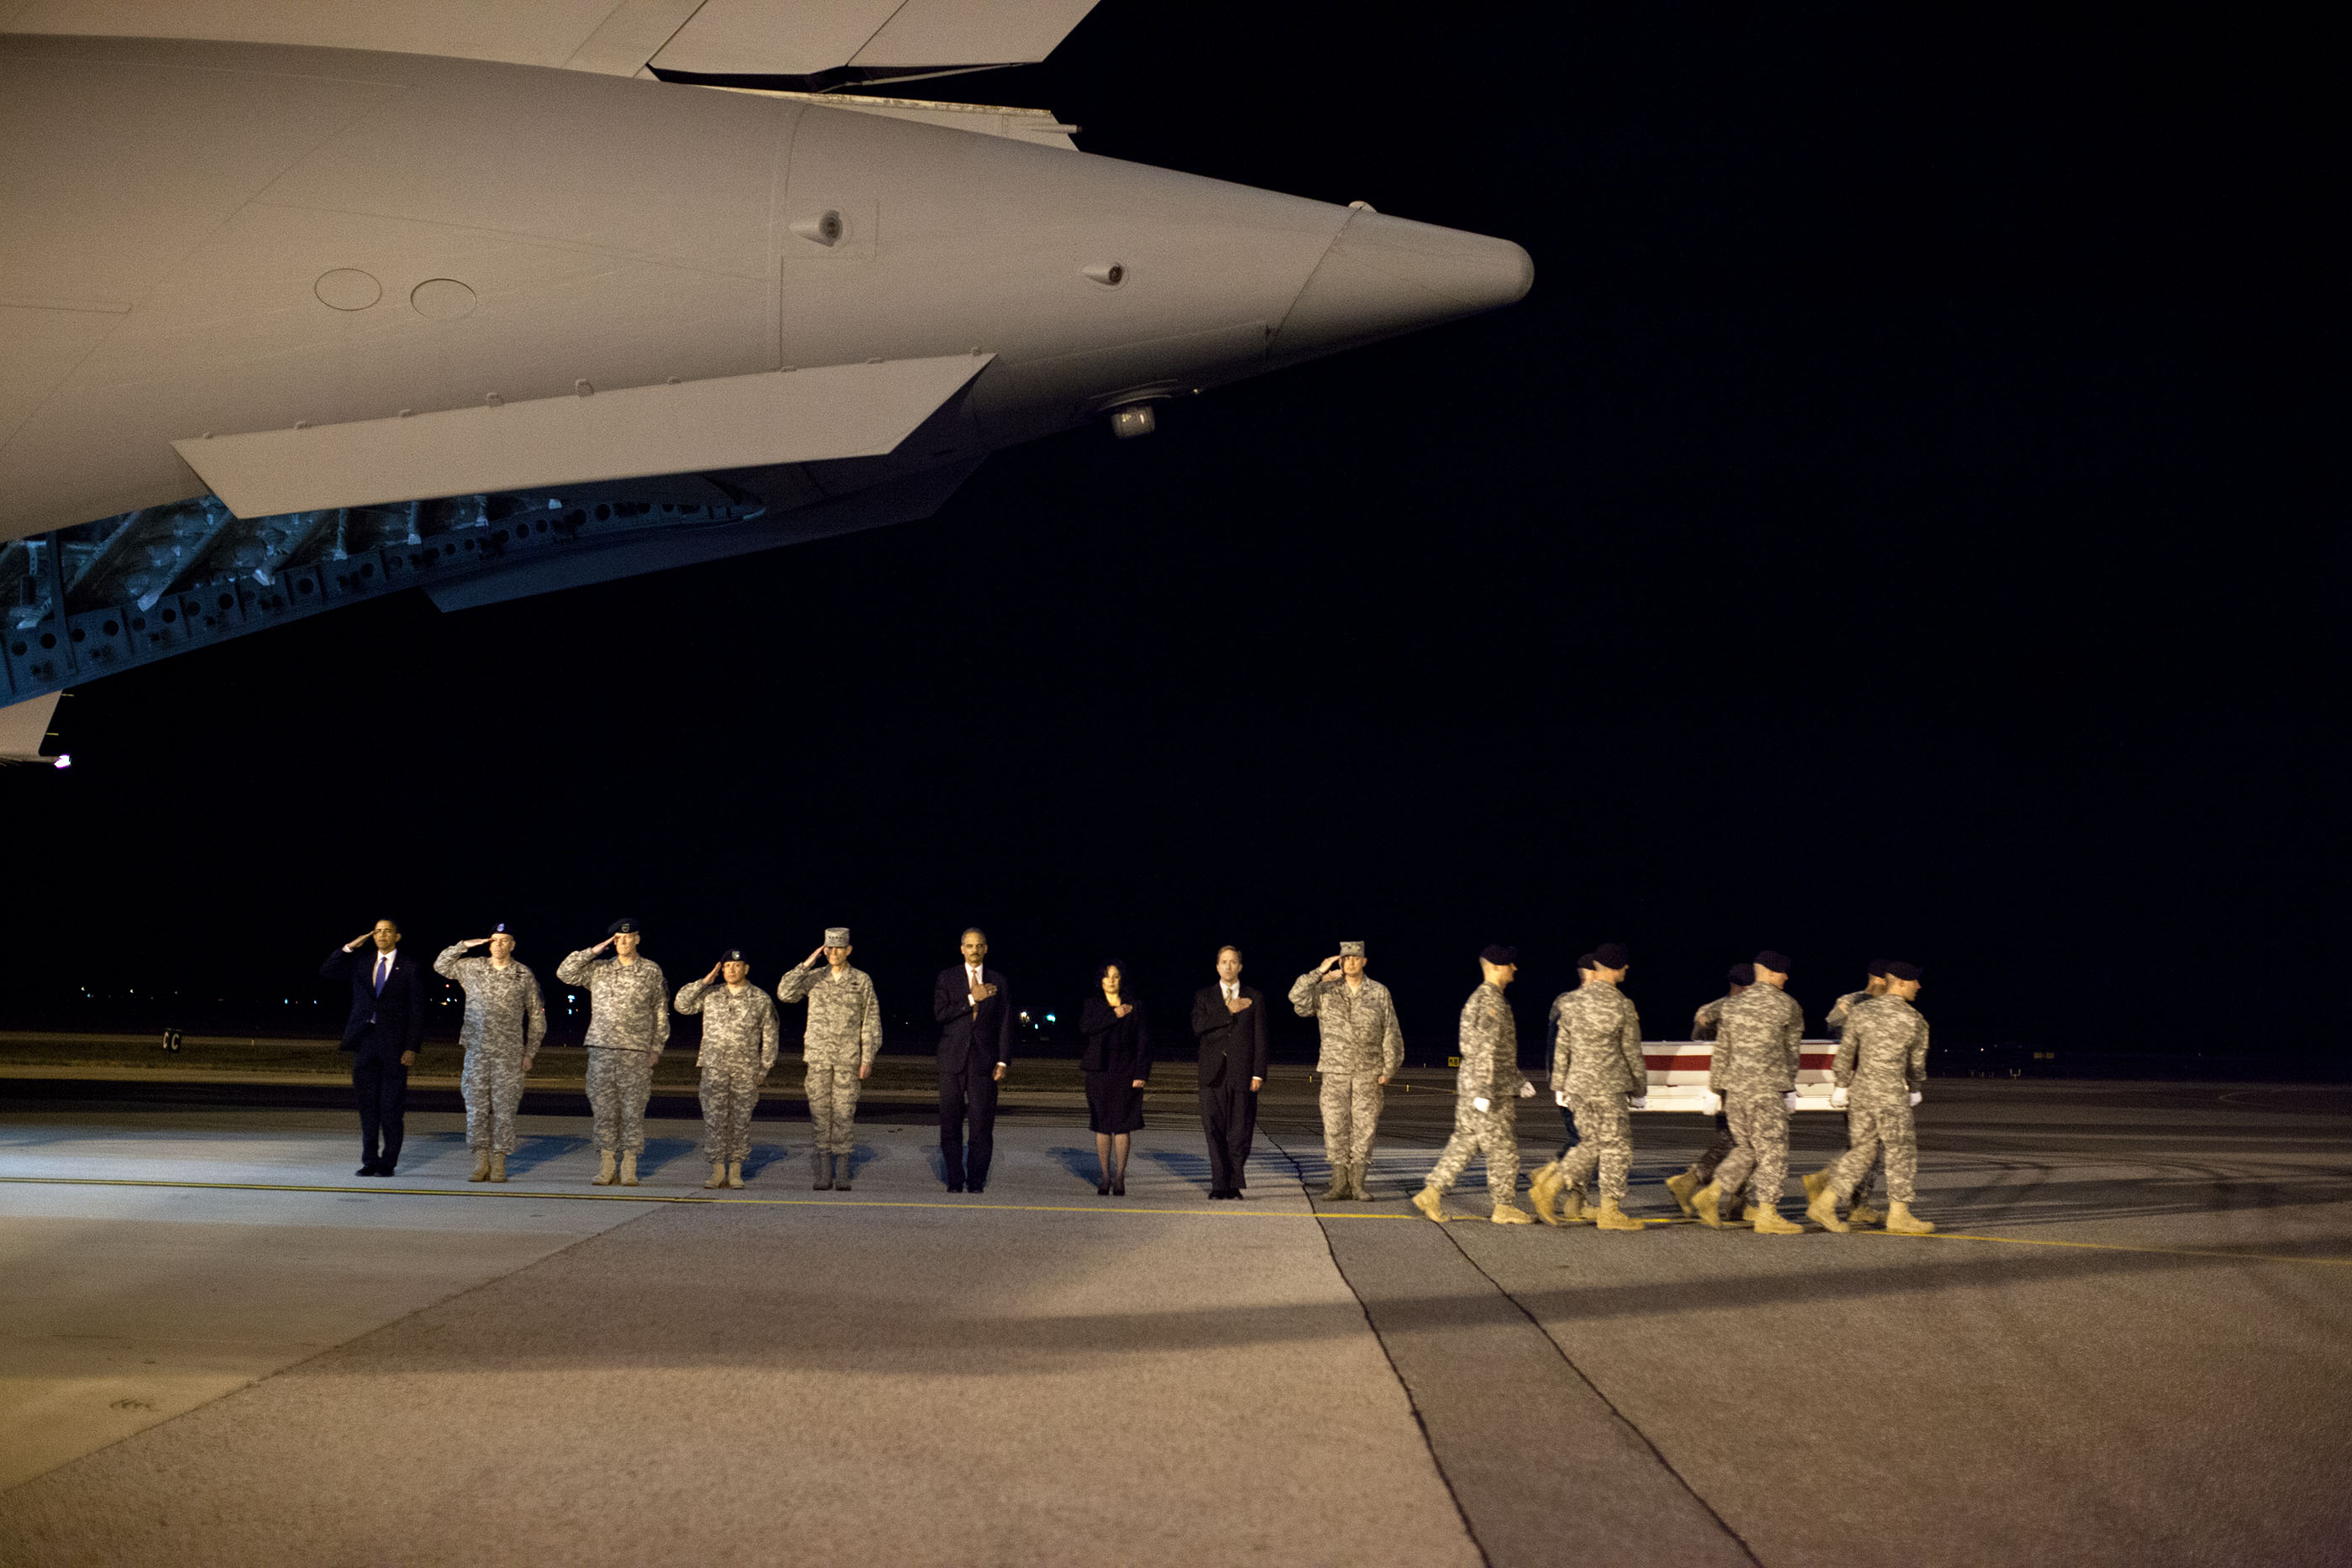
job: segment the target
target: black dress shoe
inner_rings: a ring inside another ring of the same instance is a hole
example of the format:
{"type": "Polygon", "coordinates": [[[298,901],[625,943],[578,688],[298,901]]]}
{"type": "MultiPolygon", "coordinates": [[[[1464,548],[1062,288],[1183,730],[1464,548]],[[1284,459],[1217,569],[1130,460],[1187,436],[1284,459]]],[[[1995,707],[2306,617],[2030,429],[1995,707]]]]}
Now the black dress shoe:
{"type": "Polygon", "coordinates": [[[355,1172],[355,1176],[362,1177],[372,1176],[377,1175],[377,1167],[373,1163],[364,1164],[355,1172]]]}
{"type": "Polygon", "coordinates": [[[1109,1196],[1111,1191],[1110,1184],[1107,1181],[1102,1181],[1097,1184],[1097,1191],[1098,1196],[1109,1196]]]}
{"type": "Polygon", "coordinates": [[[980,1194],[985,1191],[984,1185],[974,1181],[969,1186],[969,1191],[973,1194],[980,1194]]]}
{"type": "Polygon", "coordinates": [[[1126,1193],[1123,1178],[1113,1181],[1110,1190],[1110,1196],[1125,1197],[1126,1193]]]}
{"type": "Polygon", "coordinates": [[[959,1182],[951,1182],[947,1185],[947,1190],[950,1193],[961,1193],[966,1190],[965,1184],[959,1182]]]}

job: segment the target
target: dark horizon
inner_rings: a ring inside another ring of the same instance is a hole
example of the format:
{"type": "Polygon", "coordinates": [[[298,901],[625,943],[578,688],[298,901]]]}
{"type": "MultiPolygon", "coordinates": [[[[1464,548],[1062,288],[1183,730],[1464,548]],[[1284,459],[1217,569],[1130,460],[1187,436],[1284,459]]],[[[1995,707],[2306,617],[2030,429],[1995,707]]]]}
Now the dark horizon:
{"type": "Polygon", "coordinates": [[[89,684],[60,710],[73,770],[0,769],[12,868],[0,930],[0,1028],[60,1027],[84,984],[222,996],[222,1019],[327,1012],[319,959],[386,912],[425,954],[508,919],[551,994],[555,961],[632,914],[675,986],[742,944],[767,986],[831,924],[850,924],[898,1040],[966,924],[984,925],[1023,1004],[1074,1011],[1102,957],[1127,958],[1169,1050],[1219,942],[1238,942],[1293,1046],[1307,1038],[1280,993],[1342,939],[1363,937],[1415,1043],[1449,1034],[1485,942],[1517,942],[1523,1047],[1580,951],[1626,941],[1646,1035],[1679,1039],[1729,964],[1769,946],[1790,954],[1810,1030],[1874,956],[1921,962],[1938,1042],[2252,1055],[2304,1035],[2339,972],[2322,821],[2325,524],[2299,492],[2248,361],[2284,350],[2335,306],[2230,277],[2281,176],[2241,169],[2227,95],[2252,68],[2245,41],[2157,16],[2081,29],[1862,11],[1738,19],[1689,15],[1423,17],[1412,41],[1302,13],[1105,3],[1045,67],[909,85],[908,94],[1050,107],[1100,152],[1516,239],[1535,256],[1535,291],[1518,306],[1176,403],[1136,443],[1090,428],[998,455],[931,520],[448,616],[412,591],[89,684]],[[1313,63],[1209,94],[1242,36],[1260,61],[1313,63]],[[1430,81],[1429,60],[1480,61],[1473,85],[1430,81]]]}

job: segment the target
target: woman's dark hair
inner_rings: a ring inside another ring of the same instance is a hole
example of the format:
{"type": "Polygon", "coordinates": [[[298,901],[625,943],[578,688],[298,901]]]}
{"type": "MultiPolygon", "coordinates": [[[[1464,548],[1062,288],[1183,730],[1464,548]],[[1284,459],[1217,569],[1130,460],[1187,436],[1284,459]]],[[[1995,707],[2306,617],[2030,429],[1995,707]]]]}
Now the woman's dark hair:
{"type": "Polygon", "coordinates": [[[1123,981],[1127,973],[1127,966],[1120,959],[1114,957],[1098,966],[1094,976],[1097,982],[1107,977],[1109,972],[1115,968],[1119,971],[1123,981]]]}

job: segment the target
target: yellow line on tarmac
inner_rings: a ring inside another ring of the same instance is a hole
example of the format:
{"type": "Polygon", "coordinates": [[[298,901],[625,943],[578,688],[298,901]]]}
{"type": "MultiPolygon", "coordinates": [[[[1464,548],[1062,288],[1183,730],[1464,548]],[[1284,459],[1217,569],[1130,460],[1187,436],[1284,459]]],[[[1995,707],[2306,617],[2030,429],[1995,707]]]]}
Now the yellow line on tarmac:
{"type": "MultiPolygon", "coordinates": [[[[448,1198],[488,1198],[829,1207],[924,1208],[960,1211],[1054,1212],[1103,1216],[1157,1215],[1228,1218],[1313,1219],[1316,1214],[1244,1207],[1217,1209],[1161,1207],[950,1203],[940,1200],[788,1199],[707,1196],[702,1193],[507,1191],[492,1186],[472,1186],[463,1188],[421,1188],[119,1178],[0,1176],[0,1183],[387,1196],[420,1196],[448,1198]]],[[[1400,1214],[1366,1213],[1319,1217],[1364,1220],[1393,1220],[1420,1218],[1400,1214]]]]}
{"type": "Polygon", "coordinates": [[[1910,1236],[1886,1231],[1864,1231],[1859,1234],[1909,1240],[1944,1240],[1996,1242],[2021,1246],[2105,1250],[2209,1258],[2235,1261],[2266,1261],[2352,1267],[2352,1259],[2284,1255],[2153,1246],[2101,1243],[2048,1239],[2029,1239],[1939,1230],[1925,1236],[1910,1236]]]}

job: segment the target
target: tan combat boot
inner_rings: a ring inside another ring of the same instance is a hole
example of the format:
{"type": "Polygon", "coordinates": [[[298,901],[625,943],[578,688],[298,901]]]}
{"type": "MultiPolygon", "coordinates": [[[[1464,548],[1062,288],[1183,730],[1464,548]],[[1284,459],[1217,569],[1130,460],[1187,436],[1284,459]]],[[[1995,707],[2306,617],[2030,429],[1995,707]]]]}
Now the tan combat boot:
{"type": "Polygon", "coordinates": [[[506,1157],[504,1154],[494,1152],[491,1156],[489,1174],[487,1179],[492,1183],[505,1183],[508,1179],[506,1166],[506,1157]]]}
{"type": "Polygon", "coordinates": [[[593,1185],[604,1186],[612,1185],[615,1178],[616,1166],[616,1155],[611,1151],[600,1151],[599,1173],[593,1178],[593,1185]]]}
{"type": "Polygon", "coordinates": [[[1554,1201],[1564,1181],[1564,1176],[1555,1162],[1538,1167],[1530,1179],[1529,1200],[1537,1218],[1549,1226],[1558,1227],[1561,1221],[1554,1201]]]}
{"type": "Polygon", "coordinates": [[[710,1176],[702,1185],[707,1189],[715,1189],[722,1187],[726,1185],[726,1164],[720,1161],[712,1161],[710,1176]]]}
{"type": "Polygon", "coordinates": [[[488,1150],[477,1151],[474,1166],[467,1178],[468,1182],[483,1182],[488,1177],[490,1156],[488,1150]]]}
{"type": "Polygon", "coordinates": [[[1850,1228],[1881,1224],[1885,1217],[1877,1208],[1858,1205],[1849,1213],[1848,1219],[1850,1228]]]}
{"type": "Polygon", "coordinates": [[[1692,1197],[1700,1186],[1695,1166],[1677,1176],[1668,1177],[1664,1184],[1674,1197],[1682,1214],[1688,1218],[1694,1214],[1692,1197]]]}
{"type": "Polygon", "coordinates": [[[1644,1228],[1642,1221],[1624,1213],[1615,1198],[1604,1198],[1593,1220],[1598,1228],[1604,1230],[1639,1232],[1644,1228]]]}
{"type": "Polygon", "coordinates": [[[724,1171],[724,1184],[728,1188],[740,1189],[744,1186],[741,1172],[741,1165],[740,1161],[731,1161],[727,1163],[724,1171]]]}
{"type": "Polygon", "coordinates": [[[618,1185],[638,1186],[637,1165],[637,1155],[632,1151],[621,1155],[619,1164],[618,1185]]]}
{"type": "Polygon", "coordinates": [[[1329,1202],[1342,1201],[1349,1197],[1349,1170],[1346,1166],[1336,1164],[1331,1166],[1329,1180],[1321,1197],[1321,1201],[1329,1202]]]}
{"type": "Polygon", "coordinates": [[[1426,1186],[1411,1198],[1412,1205],[1431,1220],[1442,1224],[1448,1218],[1443,1209],[1441,1193],[1433,1186],[1426,1186]]]}
{"type": "Polygon", "coordinates": [[[1830,1166],[1818,1171],[1801,1175],[1801,1179],[1809,1206],[1812,1200],[1828,1182],[1831,1173],[1830,1166]]]}
{"type": "Polygon", "coordinates": [[[1534,1217],[1507,1198],[1496,1203],[1490,1217],[1491,1222],[1499,1225],[1517,1225],[1535,1223],[1534,1217]]]}
{"type": "Polygon", "coordinates": [[[1776,1207],[1759,1209],[1753,1227],[1755,1233],[1775,1235],[1795,1235],[1803,1233],[1803,1227],[1788,1221],[1776,1207]]]}
{"type": "Polygon", "coordinates": [[[852,1176],[852,1155],[847,1153],[833,1155],[834,1190],[845,1192],[853,1190],[852,1176]]]}
{"type": "Polygon", "coordinates": [[[1757,1205],[1752,1202],[1743,1204],[1740,1218],[1740,1222],[1753,1226],[1760,1216],[1757,1205]]]}
{"type": "Polygon", "coordinates": [[[1807,1217],[1822,1227],[1824,1230],[1835,1233],[1845,1233],[1852,1228],[1838,1216],[1837,1207],[1839,1196],[1835,1189],[1825,1185],[1816,1186],[1813,1177],[1805,1177],[1808,1192],[1807,1217]]]}
{"type": "Polygon", "coordinates": [[[1373,1200],[1365,1185],[1366,1167],[1362,1165],[1351,1165],[1349,1168],[1349,1197],[1358,1201],[1370,1202],[1373,1200]]]}
{"type": "Polygon", "coordinates": [[[1564,1186],[1559,1196],[1560,1222],[1564,1225],[1575,1225],[1590,1223],[1591,1218],[1585,1212],[1586,1205],[1585,1193],[1581,1185],[1564,1186]]]}
{"type": "Polygon", "coordinates": [[[1704,1226],[1712,1228],[1720,1228],[1723,1222],[1717,1209],[1722,1194],[1716,1183],[1710,1182],[1692,1195],[1690,1205],[1692,1217],[1704,1226]]]}
{"type": "Polygon", "coordinates": [[[1936,1228],[1934,1223],[1920,1219],[1911,1214],[1907,1204],[1898,1201],[1890,1201],[1885,1222],[1885,1229],[1891,1233],[1909,1235],[1926,1235],[1933,1232],[1936,1228]]]}

